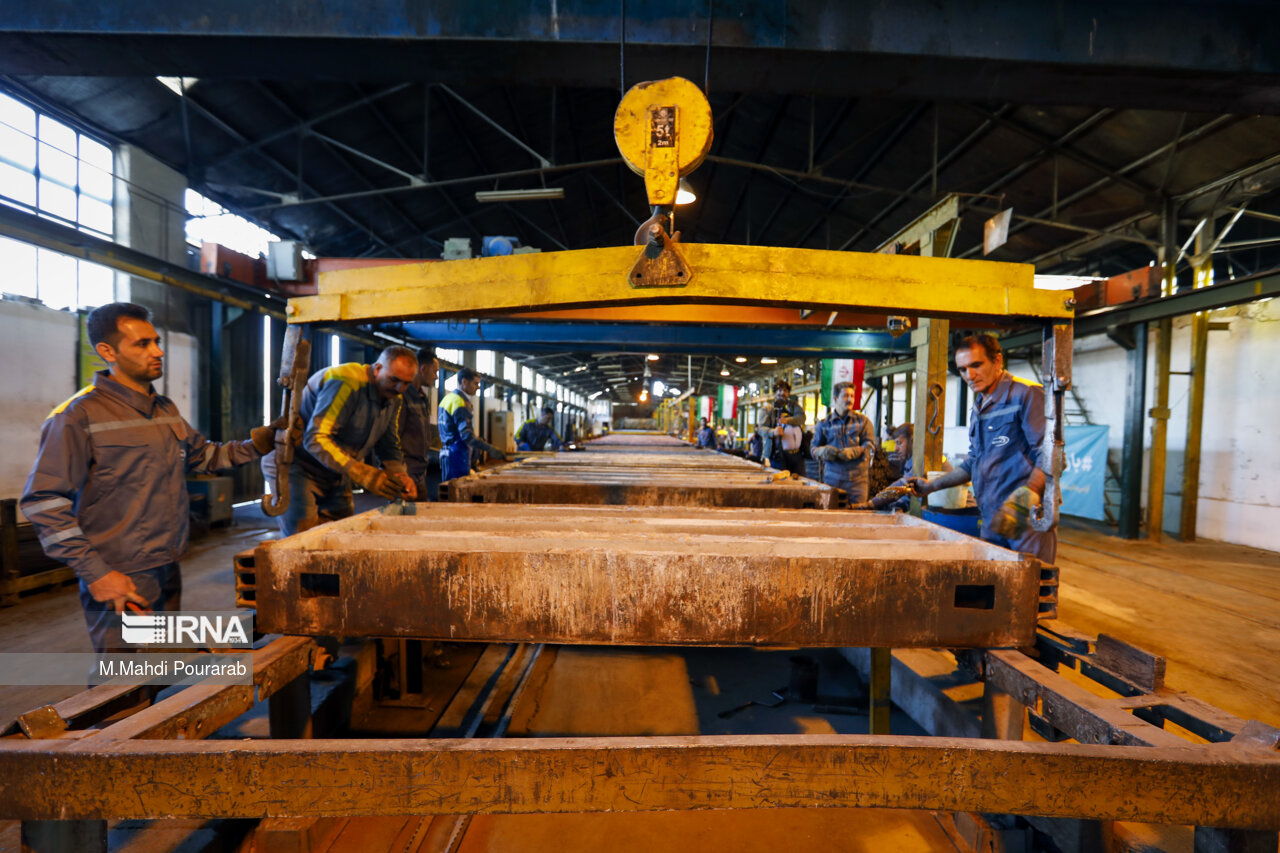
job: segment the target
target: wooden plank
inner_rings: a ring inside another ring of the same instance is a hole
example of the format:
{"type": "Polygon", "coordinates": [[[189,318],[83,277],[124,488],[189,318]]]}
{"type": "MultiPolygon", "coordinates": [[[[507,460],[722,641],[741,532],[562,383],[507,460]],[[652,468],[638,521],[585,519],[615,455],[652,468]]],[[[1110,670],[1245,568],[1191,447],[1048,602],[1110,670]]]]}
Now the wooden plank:
{"type": "Polygon", "coordinates": [[[1107,634],[1100,634],[1097,639],[1093,661],[1099,665],[1148,692],[1163,689],[1166,665],[1164,658],[1123,642],[1107,634]]]}
{"type": "Polygon", "coordinates": [[[763,737],[561,738],[480,741],[403,739],[332,741],[134,741],[0,742],[0,815],[25,819],[200,817],[282,817],[732,809],[816,806],[932,809],[1266,829],[1280,828],[1280,761],[1266,751],[1229,744],[1156,748],[893,736],[792,735],[763,737]]]}

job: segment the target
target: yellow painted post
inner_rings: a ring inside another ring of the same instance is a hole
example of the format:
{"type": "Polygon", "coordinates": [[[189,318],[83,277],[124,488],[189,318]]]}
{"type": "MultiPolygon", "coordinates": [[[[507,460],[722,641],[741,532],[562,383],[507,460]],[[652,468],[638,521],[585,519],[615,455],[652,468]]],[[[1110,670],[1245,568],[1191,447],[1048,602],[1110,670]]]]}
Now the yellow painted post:
{"type": "MultiPolygon", "coordinates": [[[[1181,540],[1190,542],[1196,540],[1196,530],[1200,476],[1202,432],[1207,370],[1207,351],[1209,327],[1208,311],[1201,311],[1194,315],[1191,328],[1190,383],[1187,418],[1186,446],[1182,482],[1182,497],[1179,532],[1181,540]]],[[[1194,263],[1194,287],[1199,288],[1213,284],[1213,268],[1212,257],[1208,250],[1213,241],[1214,233],[1213,220],[1211,215],[1197,236],[1194,263]]]]}
{"type": "Polygon", "coordinates": [[[697,396],[691,393],[689,401],[688,438],[689,443],[694,443],[696,440],[696,418],[697,396]]]}

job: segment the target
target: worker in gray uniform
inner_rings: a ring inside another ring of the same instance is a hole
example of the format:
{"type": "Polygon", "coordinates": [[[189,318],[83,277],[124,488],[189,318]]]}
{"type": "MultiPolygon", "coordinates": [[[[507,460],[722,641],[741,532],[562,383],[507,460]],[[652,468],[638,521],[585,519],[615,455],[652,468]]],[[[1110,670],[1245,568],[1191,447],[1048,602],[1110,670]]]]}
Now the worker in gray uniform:
{"type": "Polygon", "coordinates": [[[798,402],[791,399],[791,385],[785,380],[777,380],[774,385],[774,400],[771,406],[766,407],[757,426],[757,433],[762,439],[762,459],[771,463],[774,468],[784,469],[782,441],[786,426],[797,426],[803,431],[806,420],[806,414],[798,402]]]}
{"type": "Polygon", "coordinates": [[[400,437],[407,473],[416,485],[419,500],[438,501],[441,473],[439,453],[442,446],[437,423],[438,411],[435,385],[439,372],[439,361],[432,347],[419,348],[417,355],[419,368],[411,386],[404,391],[400,433],[400,437]]]}
{"type": "Polygon", "coordinates": [[[544,451],[549,444],[552,451],[561,451],[565,445],[551,424],[555,414],[554,407],[548,405],[543,407],[538,419],[529,418],[520,427],[515,436],[516,448],[521,451],[544,451]]]}
{"type": "Polygon", "coordinates": [[[982,538],[1004,547],[1037,557],[1043,562],[1052,564],[1056,558],[1057,528],[1042,533],[1030,528],[1031,513],[1039,506],[1052,460],[1042,444],[1046,429],[1043,386],[1011,375],[1004,368],[1003,352],[996,337],[984,335],[966,337],[958,346],[954,357],[960,374],[975,394],[969,418],[969,457],[949,472],[931,481],[916,477],[909,482],[922,497],[938,490],[971,482],[982,520],[982,538]]]}
{"type": "Polygon", "coordinates": [[[153,611],[179,610],[181,589],[179,561],[188,544],[189,508],[186,476],[224,470],[258,459],[274,446],[276,424],[254,428],[250,440],[211,443],[185,421],[172,400],[156,393],[151,383],[163,375],[163,349],[147,308],[130,303],[109,303],[89,313],[86,326],[90,342],[109,368],[96,373],[91,384],[53,409],[43,425],[39,449],[20,502],[23,513],[32,524],[47,556],[73,568],[79,581],[79,594],[93,646],[98,653],[132,651],[134,647],[123,642],[118,621],[111,614],[123,612],[127,601],[153,611]]]}
{"type": "Polygon", "coordinates": [[[849,382],[839,382],[833,388],[831,413],[817,424],[810,452],[812,457],[822,464],[822,482],[847,492],[850,505],[868,501],[870,466],[875,452],[876,438],[872,422],[859,409],[858,390],[849,382]]]}

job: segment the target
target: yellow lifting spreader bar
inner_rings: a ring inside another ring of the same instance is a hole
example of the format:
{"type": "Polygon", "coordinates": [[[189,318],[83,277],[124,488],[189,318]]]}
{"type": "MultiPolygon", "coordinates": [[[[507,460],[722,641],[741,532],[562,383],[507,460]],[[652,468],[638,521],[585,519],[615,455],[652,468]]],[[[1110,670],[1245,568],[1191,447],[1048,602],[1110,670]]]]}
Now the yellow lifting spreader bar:
{"type": "Polygon", "coordinates": [[[877,311],[901,315],[954,318],[1071,319],[1074,311],[1062,292],[1034,289],[1032,265],[902,255],[717,244],[679,244],[692,273],[687,283],[668,287],[633,288],[626,275],[644,247],[626,246],[333,271],[320,274],[318,295],[290,299],[286,313],[290,323],[465,317],[585,307],[693,303],[877,311]]]}

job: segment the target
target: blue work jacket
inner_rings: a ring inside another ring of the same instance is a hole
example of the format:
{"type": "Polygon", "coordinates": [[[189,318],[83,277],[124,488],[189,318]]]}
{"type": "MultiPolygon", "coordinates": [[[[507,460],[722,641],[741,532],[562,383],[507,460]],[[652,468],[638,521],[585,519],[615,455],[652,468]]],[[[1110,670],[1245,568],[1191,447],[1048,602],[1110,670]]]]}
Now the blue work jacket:
{"type": "Polygon", "coordinates": [[[475,439],[472,421],[473,415],[470,403],[464,395],[455,390],[446,395],[441,401],[438,408],[438,431],[442,446],[440,453],[441,479],[445,481],[465,476],[470,473],[471,463],[470,455],[471,445],[475,439]]]}
{"type": "Polygon", "coordinates": [[[563,442],[553,428],[548,424],[542,424],[537,419],[531,418],[523,423],[515,436],[517,449],[524,451],[543,451],[549,443],[552,450],[558,451],[563,448],[563,442]]]}
{"type": "Polygon", "coordinates": [[[868,500],[869,474],[876,444],[874,428],[869,418],[859,411],[849,411],[842,418],[833,409],[825,419],[818,421],[811,445],[811,455],[821,446],[831,446],[841,449],[856,446],[864,448],[863,456],[855,461],[822,460],[822,479],[825,484],[848,491],[850,503],[859,503],[868,500]]]}
{"type": "Polygon", "coordinates": [[[702,448],[713,448],[717,447],[715,431],[710,426],[699,428],[697,436],[697,447],[702,448]]]}
{"type": "Polygon", "coordinates": [[[1009,496],[1028,481],[1035,467],[1047,472],[1051,470],[1051,461],[1042,446],[1046,428],[1043,387],[1039,384],[1013,376],[1005,370],[990,393],[976,395],[971,409],[968,428],[969,454],[957,467],[969,472],[982,520],[982,537],[1002,546],[1033,555],[1050,564],[1056,556],[1056,529],[1043,533],[1030,530],[1014,540],[1007,540],[990,532],[992,522],[1009,496]]]}

